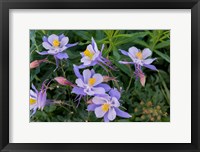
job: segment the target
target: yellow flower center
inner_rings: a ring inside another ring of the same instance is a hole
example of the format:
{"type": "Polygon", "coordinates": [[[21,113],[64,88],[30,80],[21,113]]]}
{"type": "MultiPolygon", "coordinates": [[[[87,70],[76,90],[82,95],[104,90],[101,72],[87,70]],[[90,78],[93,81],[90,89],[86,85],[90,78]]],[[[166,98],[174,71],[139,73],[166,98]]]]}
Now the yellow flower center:
{"type": "Polygon", "coordinates": [[[102,111],[107,112],[109,109],[110,105],[108,103],[104,103],[102,106],[102,111]]]}
{"type": "Polygon", "coordinates": [[[91,78],[88,80],[88,84],[91,86],[93,86],[95,84],[96,80],[95,78],[91,78]]]}
{"type": "Polygon", "coordinates": [[[143,57],[141,52],[140,51],[136,53],[136,57],[141,60],[143,57]]]}
{"type": "Polygon", "coordinates": [[[32,98],[31,97],[29,103],[30,101],[30,105],[32,105],[36,103],[36,100],[32,98]]]}
{"type": "Polygon", "coordinates": [[[83,52],[85,54],[83,55],[90,57],[88,58],[92,59],[94,54],[92,53],[87,49],[83,52]]]}
{"type": "Polygon", "coordinates": [[[56,47],[58,47],[60,44],[59,40],[54,40],[53,42],[53,46],[56,47]]]}

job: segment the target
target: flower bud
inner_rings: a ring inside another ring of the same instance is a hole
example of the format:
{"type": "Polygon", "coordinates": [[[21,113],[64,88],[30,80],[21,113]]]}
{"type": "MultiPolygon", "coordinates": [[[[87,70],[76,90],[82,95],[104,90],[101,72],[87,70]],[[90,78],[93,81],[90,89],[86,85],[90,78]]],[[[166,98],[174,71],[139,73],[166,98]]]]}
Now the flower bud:
{"type": "Polygon", "coordinates": [[[140,82],[143,87],[145,86],[146,79],[145,75],[141,75],[139,76],[140,78],[140,82]]]}
{"type": "Polygon", "coordinates": [[[37,68],[41,63],[49,61],[47,59],[43,59],[41,60],[34,60],[34,61],[30,63],[30,69],[37,68]]]}
{"type": "Polygon", "coordinates": [[[112,80],[113,81],[117,81],[115,77],[103,76],[103,82],[107,82],[112,80]]]}
{"type": "Polygon", "coordinates": [[[92,99],[88,99],[90,100],[86,101],[87,104],[92,104],[92,102],[93,104],[92,99]]]}
{"type": "Polygon", "coordinates": [[[65,85],[74,86],[72,87],[76,86],[65,78],[63,77],[55,77],[57,78],[53,78],[61,85],[67,86],[65,85]]]}

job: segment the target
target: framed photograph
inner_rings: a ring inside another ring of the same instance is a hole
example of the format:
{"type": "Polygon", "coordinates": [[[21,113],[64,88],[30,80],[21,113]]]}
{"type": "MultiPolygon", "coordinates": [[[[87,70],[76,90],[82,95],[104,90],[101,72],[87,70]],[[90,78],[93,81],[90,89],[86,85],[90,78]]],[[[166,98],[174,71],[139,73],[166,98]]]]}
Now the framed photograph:
{"type": "Polygon", "coordinates": [[[0,30],[1,35],[0,44],[0,56],[1,60],[0,75],[1,90],[0,95],[0,136],[0,148],[1,152],[12,151],[136,151],[140,152],[149,151],[173,151],[200,152],[200,111],[198,91],[199,83],[199,26],[200,4],[198,0],[190,1],[191,0],[173,1],[163,0],[159,1],[153,0],[149,1],[141,0],[90,1],[84,0],[76,1],[62,0],[58,1],[46,0],[1,0],[1,7],[0,30]]]}

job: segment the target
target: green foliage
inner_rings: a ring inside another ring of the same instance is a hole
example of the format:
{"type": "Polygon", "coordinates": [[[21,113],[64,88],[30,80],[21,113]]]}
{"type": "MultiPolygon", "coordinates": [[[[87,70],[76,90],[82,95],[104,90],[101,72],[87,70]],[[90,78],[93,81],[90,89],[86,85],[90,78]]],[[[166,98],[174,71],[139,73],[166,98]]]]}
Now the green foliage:
{"type": "MultiPolygon", "coordinates": [[[[39,90],[44,80],[50,80],[58,76],[62,76],[74,83],[76,78],[73,71],[73,64],[80,65],[81,53],[86,49],[87,45],[91,43],[91,37],[93,37],[97,43],[99,49],[101,49],[102,44],[104,44],[103,56],[108,58],[114,65],[117,69],[117,71],[113,71],[108,68],[108,72],[98,66],[94,66],[95,71],[111,77],[116,77],[117,81],[110,81],[109,86],[123,89],[122,96],[120,100],[122,107],[127,112],[133,116],[129,119],[124,119],[117,117],[116,122],[135,121],[145,122],[148,121],[161,121],[166,122],[170,121],[170,30],[91,30],[30,30],[30,62],[41,59],[47,58],[48,62],[41,63],[39,67],[30,70],[30,84],[34,84],[39,90]],[[141,86],[140,82],[134,78],[134,65],[127,65],[119,64],[118,61],[122,60],[131,61],[130,59],[119,52],[119,49],[128,50],[128,48],[134,46],[140,49],[148,48],[153,51],[152,58],[158,58],[153,63],[159,71],[158,72],[152,71],[146,68],[143,68],[146,78],[146,83],[145,87],[141,86]],[[42,51],[46,50],[42,46],[42,38],[44,35],[48,36],[52,34],[62,34],[62,33],[69,37],[69,43],[80,42],[77,46],[70,48],[66,51],[69,56],[69,60],[62,60],[59,65],[59,67],[55,72],[54,69],[56,68],[55,59],[50,55],[44,56],[40,55],[35,51],[42,51]]],[[[53,80],[47,92],[49,99],[54,99],[54,104],[45,107],[43,111],[39,110],[31,117],[31,121],[42,122],[90,122],[94,121],[99,122],[103,120],[96,118],[93,112],[87,112],[86,110],[88,97],[81,101],[79,106],[77,108],[77,102],[74,102],[76,95],[71,93],[72,88],[69,86],[62,86],[53,80]]]]}

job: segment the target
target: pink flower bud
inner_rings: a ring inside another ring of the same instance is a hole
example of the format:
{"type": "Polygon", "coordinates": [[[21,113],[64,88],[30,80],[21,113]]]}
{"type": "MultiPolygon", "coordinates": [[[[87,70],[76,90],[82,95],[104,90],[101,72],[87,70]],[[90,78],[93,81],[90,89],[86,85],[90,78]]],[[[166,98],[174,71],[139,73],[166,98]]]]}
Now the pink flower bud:
{"type": "Polygon", "coordinates": [[[140,82],[143,87],[145,86],[146,79],[145,75],[141,74],[140,77],[140,82]]]}
{"type": "Polygon", "coordinates": [[[74,86],[72,87],[76,86],[65,78],[63,77],[55,77],[57,78],[53,78],[61,85],[67,86],[65,85],[74,86]]]}
{"type": "Polygon", "coordinates": [[[103,76],[103,82],[107,82],[112,80],[113,81],[117,81],[115,77],[103,76]]]}
{"type": "Polygon", "coordinates": [[[87,104],[92,104],[92,102],[93,104],[92,99],[88,99],[90,100],[86,101],[87,104]]]}
{"type": "Polygon", "coordinates": [[[40,60],[34,60],[34,61],[30,63],[30,69],[36,68],[37,67],[42,63],[48,61],[47,59],[44,59],[40,60]]]}

